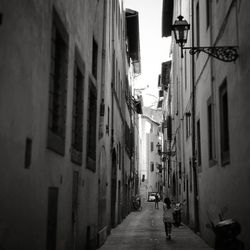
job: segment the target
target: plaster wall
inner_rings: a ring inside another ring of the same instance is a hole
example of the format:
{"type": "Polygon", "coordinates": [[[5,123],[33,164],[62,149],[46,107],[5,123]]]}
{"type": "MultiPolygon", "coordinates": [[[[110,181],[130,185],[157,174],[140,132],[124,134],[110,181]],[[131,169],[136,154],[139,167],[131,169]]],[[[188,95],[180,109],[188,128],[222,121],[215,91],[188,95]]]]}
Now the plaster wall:
{"type": "Polygon", "coordinates": [[[248,169],[249,163],[248,149],[250,140],[248,131],[249,125],[248,117],[249,111],[249,98],[250,88],[246,83],[249,76],[248,63],[248,41],[249,33],[246,28],[249,24],[247,16],[250,7],[247,1],[228,1],[224,2],[213,3],[213,28],[212,35],[214,41],[217,41],[217,45],[239,45],[239,57],[235,63],[225,63],[214,59],[210,59],[212,64],[206,64],[197,85],[197,113],[200,109],[201,128],[204,130],[202,140],[202,171],[199,176],[201,232],[203,237],[212,245],[214,241],[212,232],[205,228],[205,224],[208,220],[207,210],[214,220],[218,222],[218,215],[222,208],[227,208],[225,215],[226,218],[233,218],[239,221],[242,227],[242,231],[239,237],[244,241],[246,249],[249,248],[249,242],[247,234],[250,225],[248,213],[250,204],[248,199],[249,181],[249,173],[248,169]],[[220,116],[219,93],[219,89],[222,83],[227,78],[228,108],[229,140],[230,146],[230,162],[224,166],[221,161],[220,116]],[[214,96],[214,100],[216,147],[216,163],[213,167],[209,167],[208,155],[207,122],[207,117],[205,109],[205,104],[206,98],[211,94],[211,88],[207,87],[206,83],[209,83],[209,75],[212,75],[214,96]],[[208,69],[212,67],[211,73],[208,69]]]}
{"type": "MultiPolygon", "coordinates": [[[[3,16],[3,21],[0,28],[1,36],[0,47],[1,61],[0,73],[1,77],[0,96],[1,103],[0,108],[0,118],[1,178],[0,186],[1,192],[0,245],[7,249],[45,249],[46,244],[48,187],[57,187],[59,191],[58,203],[57,232],[57,243],[58,249],[70,249],[72,245],[72,216],[71,212],[72,204],[72,184],[73,170],[78,171],[80,176],[79,181],[79,203],[77,231],[77,245],[82,248],[86,245],[86,229],[89,224],[91,228],[91,240],[93,239],[97,221],[97,172],[92,172],[86,168],[86,138],[87,128],[84,122],[83,166],[77,167],[70,161],[72,105],[73,72],[75,47],[77,46],[85,65],[84,96],[84,114],[83,121],[87,120],[88,81],[91,70],[92,52],[92,40],[94,35],[100,49],[102,41],[102,27],[103,3],[95,1],[75,1],[73,5],[72,1],[51,1],[47,2],[41,1],[1,1],[1,12],[3,16]],[[52,13],[52,5],[56,9],[69,35],[69,44],[67,82],[67,103],[65,155],[61,156],[47,149],[48,100],[49,86],[51,35],[52,13]],[[32,150],[31,165],[29,169],[24,169],[25,143],[27,137],[32,138],[32,150]]],[[[101,58],[101,50],[98,50],[98,58],[101,58]]],[[[100,71],[98,70],[97,83],[100,78],[100,71]]],[[[100,59],[97,68],[101,68],[100,59]]],[[[98,91],[98,104],[99,100],[99,89],[98,91]]]]}

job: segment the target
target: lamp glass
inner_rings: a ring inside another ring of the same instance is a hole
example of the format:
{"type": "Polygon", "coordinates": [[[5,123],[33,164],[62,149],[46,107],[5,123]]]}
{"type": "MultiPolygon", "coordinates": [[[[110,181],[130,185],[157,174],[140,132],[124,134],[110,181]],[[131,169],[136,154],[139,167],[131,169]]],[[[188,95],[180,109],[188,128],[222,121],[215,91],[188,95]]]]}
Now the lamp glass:
{"type": "Polygon", "coordinates": [[[173,27],[172,25],[172,29],[173,29],[176,42],[177,43],[182,47],[187,41],[188,33],[189,28],[190,30],[190,26],[185,19],[184,21],[182,16],[178,16],[178,20],[175,21],[173,27]]]}
{"type": "Polygon", "coordinates": [[[162,147],[160,143],[158,142],[156,146],[158,150],[159,155],[160,154],[162,150],[162,147]]]}

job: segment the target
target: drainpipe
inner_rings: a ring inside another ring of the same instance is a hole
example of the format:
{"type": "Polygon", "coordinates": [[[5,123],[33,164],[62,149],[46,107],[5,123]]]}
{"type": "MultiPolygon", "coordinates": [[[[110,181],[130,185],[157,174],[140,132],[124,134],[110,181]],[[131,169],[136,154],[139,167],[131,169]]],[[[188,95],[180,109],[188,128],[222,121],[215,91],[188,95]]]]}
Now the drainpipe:
{"type": "MultiPolygon", "coordinates": [[[[195,229],[194,227],[195,232],[199,232],[199,210],[198,191],[198,182],[197,175],[196,160],[196,156],[195,139],[196,141],[195,126],[196,119],[195,110],[195,84],[195,60],[193,55],[192,57],[192,165],[193,169],[194,187],[194,213],[195,225],[195,229]]],[[[191,5],[192,25],[192,39],[191,44],[192,42],[192,47],[194,47],[194,10],[194,2],[195,1],[191,0],[191,5]]]]}

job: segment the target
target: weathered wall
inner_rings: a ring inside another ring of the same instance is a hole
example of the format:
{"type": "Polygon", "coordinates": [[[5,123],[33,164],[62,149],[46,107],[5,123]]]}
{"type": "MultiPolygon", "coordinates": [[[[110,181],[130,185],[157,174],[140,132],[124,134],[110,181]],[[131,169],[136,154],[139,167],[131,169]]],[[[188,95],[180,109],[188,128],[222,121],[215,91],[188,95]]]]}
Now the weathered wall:
{"type": "MultiPolygon", "coordinates": [[[[2,1],[0,10],[3,15],[3,20],[0,28],[1,36],[0,47],[1,61],[0,73],[1,77],[0,96],[1,101],[0,110],[1,123],[0,128],[1,167],[0,172],[1,176],[0,189],[1,210],[0,227],[0,245],[7,249],[46,249],[46,238],[48,195],[48,187],[57,187],[59,191],[57,225],[57,243],[58,249],[72,249],[72,182],[73,170],[78,171],[80,176],[79,181],[79,204],[77,228],[78,245],[82,250],[86,243],[87,226],[91,225],[91,232],[96,232],[97,216],[97,172],[92,172],[86,169],[86,139],[87,128],[86,123],[87,117],[88,81],[92,63],[92,40],[94,35],[99,47],[97,58],[101,58],[103,1],[61,1],[2,1]],[[65,156],[61,156],[47,149],[48,105],[51,41],[52,7],[56,9],[69,35],[69,46],[67,76],[67,103],[65,156]],[[73,81],[74,53],[76,45],[85,64],[84,95],[84,132],[83,163],[81,167],[74,165],[70,160],[73,81]],[[29,169],[24,169],[25,145],[26,137],[32,138],[32,150],[31,165],[29,169]]],[[[101,62],[99,59],[97,82],[100,82],[100,74],[101,62]]],[[[96,238],[95,233],[91,234],[90,239],[96,238]]]]}

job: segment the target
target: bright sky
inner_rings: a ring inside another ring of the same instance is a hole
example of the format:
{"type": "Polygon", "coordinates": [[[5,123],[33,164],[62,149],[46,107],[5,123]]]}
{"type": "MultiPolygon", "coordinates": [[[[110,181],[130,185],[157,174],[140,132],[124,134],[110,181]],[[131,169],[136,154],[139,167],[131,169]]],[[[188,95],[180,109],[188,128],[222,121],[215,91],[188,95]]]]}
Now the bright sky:
{"type": "Polygon", "coordinates": [[[161,63],[165,61],[169,60],[171,38],[162,38],[161,30],[162,26],[161,22],[162,20],[162,0],[124,0],[124,4],[125,8],[133,9],[139,12],[139,20],[140,42],[141,64],[141,75],[136,79],[135,86],[137,88],[143,88],[149,85],[147,89],[143,91],[143,98],[145,106],[149,106],[157,100],[154,96],[158,97],[158,76],[161,72],[161,63]]]}

